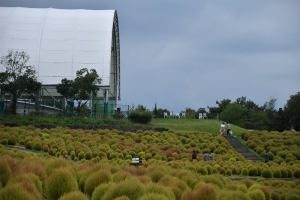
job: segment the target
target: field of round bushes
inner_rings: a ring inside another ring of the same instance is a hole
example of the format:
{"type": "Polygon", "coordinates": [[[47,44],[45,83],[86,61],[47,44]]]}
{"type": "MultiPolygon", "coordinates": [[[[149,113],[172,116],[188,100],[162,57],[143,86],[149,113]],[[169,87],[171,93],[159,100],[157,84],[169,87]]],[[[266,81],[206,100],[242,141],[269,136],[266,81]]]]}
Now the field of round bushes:
{"type": "Polygon", "coordinates": [[[235,151],[223,137],[205,132],[170,131],[161,133],[149,131],[126,132],[115,130],[73,130],[68,128],[58,127],[54,129],[37,129],[33,126],[15,127],[0,126],[0,200],[25,199],[82,200],[88,199],[95,200],[182,200],[195,200],[200,199],[217,200],[289,200],[300,199],[300,164],[297,152],[299,152],[299,133],[295,132],[272,133],[266,132],[244,132],[241,137],[246,141],[247,145],[255,150],[262,148],[261,155],[267,150],[272,153],[270,163],[248,161],[241,155],[235,151]],[[203,152],[214,152],[216,161],[203,162],[203,152]],[[143,165],[137,168],[130,164],[133,157],[141,157],[143,165]],[[196,161],[191,159],[193,150],[199,153],[196,161]]]}

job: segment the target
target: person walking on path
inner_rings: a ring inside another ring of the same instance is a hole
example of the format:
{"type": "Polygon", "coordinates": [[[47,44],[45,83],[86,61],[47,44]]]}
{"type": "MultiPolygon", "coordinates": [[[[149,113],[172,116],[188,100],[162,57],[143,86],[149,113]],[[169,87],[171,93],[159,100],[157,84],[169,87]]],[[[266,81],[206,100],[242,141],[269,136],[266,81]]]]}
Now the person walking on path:
{"type": "Polygon", "coordinates": [[[213,151],[211,151],[210,155],[209,156],[211,161],[212,159],[213,163],[215,160],[213,151]]]}
{"type": "Polygon", "coordinates": [[[270,156],[268,152],[269,151],[266,151],[265,156],[265,161],[266,163],[269,162],[269,158],[270,156]]]}
{"type": "Polygon", "coordinates": [[[220,127],[220,136],[224,136],[223,135],[225,131],[225,126],[224,122],[223,122],[220,127]]]}
{"type": "Polygon", "coordinates": [[[230,123],[227,122],[227,136],[231,137],[230,136],[231,132],[230,134],[231,128],[230,123]]]}
{"type": "Polygon", "coordinates": [[[192,154],[192,160],[196,160],[197,158],[197,154],[195,150],[194,150],[192,154]]]}
{"type": "Polygon", "coordinates": [[[203,156],[204,156],[204,160],[206,163],[209,159],[209,156],[207,152],[205,152],[203,156]]]}

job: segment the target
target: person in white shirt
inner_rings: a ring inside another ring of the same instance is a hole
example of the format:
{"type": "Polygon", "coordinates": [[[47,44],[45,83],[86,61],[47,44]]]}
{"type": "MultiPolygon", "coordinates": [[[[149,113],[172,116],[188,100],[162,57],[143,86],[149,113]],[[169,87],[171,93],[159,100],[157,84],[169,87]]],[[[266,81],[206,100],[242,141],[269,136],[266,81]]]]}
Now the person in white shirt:
{"type": "Polygon", "coordinates": [[[225,130],[225,126],[224,121],[221,125],[220,130],[220,135],[222,136],[224,134],[225,130]]]}

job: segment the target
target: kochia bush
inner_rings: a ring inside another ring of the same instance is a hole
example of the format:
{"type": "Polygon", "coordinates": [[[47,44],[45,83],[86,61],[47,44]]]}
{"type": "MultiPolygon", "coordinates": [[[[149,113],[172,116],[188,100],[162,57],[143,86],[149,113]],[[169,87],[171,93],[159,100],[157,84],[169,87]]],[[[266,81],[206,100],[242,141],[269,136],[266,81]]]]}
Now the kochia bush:
{"type": "Polygon", "coordinates": [[[49,199],[59,199],[62,195],[73,191],[77,191],[78,190],[78,186],[76,178],[72,176],[68,169],[61,168],[56,170],[50,175],[46,181],[45,187],[45,191],[48,198],[49,199]]]}

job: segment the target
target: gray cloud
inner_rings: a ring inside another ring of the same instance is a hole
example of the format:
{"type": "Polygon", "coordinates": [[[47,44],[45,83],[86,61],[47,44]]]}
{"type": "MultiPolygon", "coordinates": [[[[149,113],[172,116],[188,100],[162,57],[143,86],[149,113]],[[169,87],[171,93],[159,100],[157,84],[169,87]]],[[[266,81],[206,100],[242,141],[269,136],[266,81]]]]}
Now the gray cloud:
{"type": "Polygon", "coordinates": [[[177,113],[188,107],[195,109],[208,106],[216,106],[215,101],[227,98],[235,101],[237,97],[245,96],[261,106],[271,98],[277,98],[277,107],[283,107],[290,96],[300,91],[300,36],[300,25],[298,21],[300,17],[300,2],[292,0],[282,1],[228,1],[164,0],[139,1],[135,0],[115,0],[107,1],[89,0],[85,1],[77,0],[11,0],[4,2],[0,2],[0,6],[47,7],[70,9],[116,9],[118,12],[120,27],[121,57],[121,100],[120,104],[133,105],[141,104],[152,110],[156,102],[159,108],[166,108],[177,113]]]}

